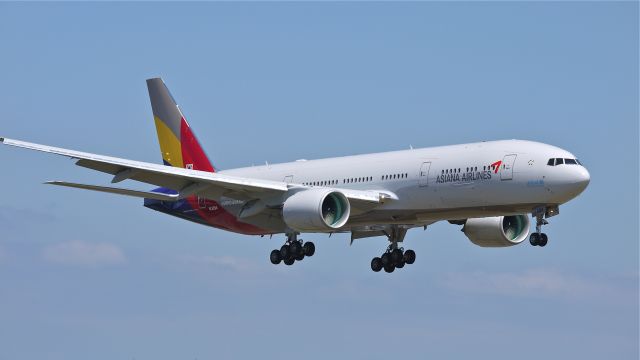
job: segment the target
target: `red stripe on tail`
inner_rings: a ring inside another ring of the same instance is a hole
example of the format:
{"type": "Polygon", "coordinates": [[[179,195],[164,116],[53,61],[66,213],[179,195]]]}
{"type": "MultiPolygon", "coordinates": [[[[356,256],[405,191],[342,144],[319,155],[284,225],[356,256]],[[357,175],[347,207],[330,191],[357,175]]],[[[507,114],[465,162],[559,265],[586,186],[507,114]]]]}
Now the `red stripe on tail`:
{"type": "Polygon", "coordinates": [[[212,165],[186,121],[183,116],[181,120],[181,126],[180,130],[181,134],[181,148],[183,161],[185,168],[190,168],[197,170],[211,172],[215,172],[215,169],[212,165]]]}

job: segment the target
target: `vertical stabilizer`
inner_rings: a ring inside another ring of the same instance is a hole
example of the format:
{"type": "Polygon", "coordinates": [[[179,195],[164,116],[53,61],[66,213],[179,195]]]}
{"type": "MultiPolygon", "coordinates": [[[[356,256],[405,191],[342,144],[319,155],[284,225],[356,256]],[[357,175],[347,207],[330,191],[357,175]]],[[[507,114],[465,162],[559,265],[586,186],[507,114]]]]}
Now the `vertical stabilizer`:
{"type": "Polygon", "coordinates": [[[202,171],[214,172],[215,170],[199,143],[186,120],[172,96],[161,78],[153,78],[147,80],[147,85],[160,147],[164,164],[170,166],[185,168],[190,168],[202,171]]]}

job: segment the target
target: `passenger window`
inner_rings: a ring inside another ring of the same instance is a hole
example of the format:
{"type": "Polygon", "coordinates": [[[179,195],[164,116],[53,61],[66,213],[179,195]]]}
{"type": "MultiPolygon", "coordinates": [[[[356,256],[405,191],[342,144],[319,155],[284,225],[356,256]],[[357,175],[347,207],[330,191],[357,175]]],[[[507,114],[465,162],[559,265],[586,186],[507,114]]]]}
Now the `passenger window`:
{"type": "Polygon", "coordinates": [[[562,158],[556,158],[555,166],[556,164],[556,166],[559,165],[564,164],[564,162],[562,158]]]}

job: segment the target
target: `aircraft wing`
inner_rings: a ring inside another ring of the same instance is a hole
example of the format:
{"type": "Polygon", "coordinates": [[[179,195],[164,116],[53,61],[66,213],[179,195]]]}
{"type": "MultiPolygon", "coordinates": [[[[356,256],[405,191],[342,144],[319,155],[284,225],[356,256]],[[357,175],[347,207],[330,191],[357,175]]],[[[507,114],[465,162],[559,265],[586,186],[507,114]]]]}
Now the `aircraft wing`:
{"type": "MultiPolygon", "coordinates": [[[[129,179],[175,190],[178,196],[164,195],[154,193],[108,187],[62,182],[48,182],[51,184],[132,196],[163,199],[164,200],[177,200],[192,195],[214,198],[224,195],[232,198],[247,199],[263,198],[283,194],[293,188],[305,187],[299,184],[289,184],[282,182],[232,176],[221,174],[174,167],[82,152],[4,138],[0,138],[0,142],[12,146],[65,156],[73,159],[77,159],[76,164],[83,167],[114,175],[111,182],[115,183],[129,179]]],[[[348,189],[335,189],[344,193],[347,198],[354,201],[357,205],[369,207],[382,203],[385,199],[395,197],[391,194],[374,191],[364,191],[348,189]]]]}

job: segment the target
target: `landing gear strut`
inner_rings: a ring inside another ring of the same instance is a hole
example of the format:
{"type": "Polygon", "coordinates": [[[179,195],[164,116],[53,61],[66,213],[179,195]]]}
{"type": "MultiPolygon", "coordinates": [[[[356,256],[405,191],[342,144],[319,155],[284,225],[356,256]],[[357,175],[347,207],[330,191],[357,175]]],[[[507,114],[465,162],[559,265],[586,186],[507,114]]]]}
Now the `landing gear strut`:
{"type": "Polygon", "coordinates": [[[315,246],[313,242],[304,242],[297,239],[297,234],[287,234],[287,239],[284,245],[279,249],[274,249],[270,255],[270,260],[272,264],[276,265],[282,262],[287,265],[292,265],[296,261],[300,261],[307,257],[313,256],[315,252],[315,246]]]}
{"type": "Polygon", "coordinates": [[[548,239],[547,235],[542,232],[542,226],[548,224],[548,221],[544,219],[558,214],[559,212],[558,207],[548,207],[550,208],[540,207],[542,208],[537,208],[533,211],[533,215],[536,219],[536,231],[530,234],[529,242],[533,246],[538,246],[543,247],[547,245],[548,239]]]}
{"type": "Polygon", "coordinates": [[[413,264],[417,256],[413,250],[405,250],[397,245],[398,243],[403,241],[407,229],[395,226],[385,233],[391,243],[385,252],[379,257],[373,258],[371,262],[371,269],[375,272],[380,272],[383,268],[385,272],[389,273],[393,272],[396,268],[401,269],[407,264],[413,264]]]}

